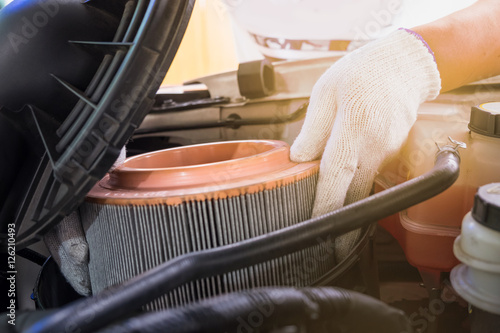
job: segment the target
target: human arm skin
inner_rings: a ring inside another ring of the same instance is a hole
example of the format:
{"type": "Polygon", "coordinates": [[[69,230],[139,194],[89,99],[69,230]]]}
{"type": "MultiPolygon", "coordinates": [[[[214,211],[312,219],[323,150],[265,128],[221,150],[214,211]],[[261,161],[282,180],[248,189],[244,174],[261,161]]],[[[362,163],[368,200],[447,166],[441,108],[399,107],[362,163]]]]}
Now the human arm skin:
{"type": "Polygon", "coordinates": [[[412,29],[423,37],[435,54],[436,61],[441,78],[442,92],[448,91],[468,83],[500,74],[500,0],[480,0],[471,6],[436,21],[412,29]]]}

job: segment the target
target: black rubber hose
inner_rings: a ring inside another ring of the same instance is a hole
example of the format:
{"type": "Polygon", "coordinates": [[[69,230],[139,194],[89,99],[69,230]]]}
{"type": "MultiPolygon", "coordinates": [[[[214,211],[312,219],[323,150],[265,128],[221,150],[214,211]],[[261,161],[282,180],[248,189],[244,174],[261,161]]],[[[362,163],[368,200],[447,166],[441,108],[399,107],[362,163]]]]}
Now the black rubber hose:
{"type": "Polygon", "coordinates": [[[288,326],[302,327],[301,332],[336,332],[391,333],[411,332],[410,323],[403,311],[391,307],[376,299],[357,292],[331,287],[319,288],[262,288],[228,294],[183,307],[160,312],[152,312],[130,319],[98,332],[101,333],[133,333],[137,332],[150,333],[162,332],[177,333],[191,333],[200,332],[209,333],[232,332],[264,332],[288,326]]]}
{"type": "Polygon", "coordinates": [[[18,310],[14,313],[9,312],[11,311],[1,313],[2,319],[0,322],[0,332],[5,333],[23,333],[27,330],[33,325],[37,322],[53,313],[54,313],[58,310],[34,311],[22,311],[18,310]]]}
{"type": "Polygon", "coordinates": [[[391,215],[439,194],[453,184],[459,175],[459,155],[453,148],[438,151],[435,164],[432,170],[418,177],[322,216],[276,231],[237,243],[199,252],[194,252],[180,256],[127,281],[122,284],[108,289],[95,296],[77,301],[63,308],[57,313],[34,325],[30,332],[41,332],[48,333],[65,332],[68,327],[78,328],[81,333],[94,331],[117,319],[124,317],[145,304],[187,282],[232,271],[274,259],[317,244],[326,237],[340,235],[391,215]]]}

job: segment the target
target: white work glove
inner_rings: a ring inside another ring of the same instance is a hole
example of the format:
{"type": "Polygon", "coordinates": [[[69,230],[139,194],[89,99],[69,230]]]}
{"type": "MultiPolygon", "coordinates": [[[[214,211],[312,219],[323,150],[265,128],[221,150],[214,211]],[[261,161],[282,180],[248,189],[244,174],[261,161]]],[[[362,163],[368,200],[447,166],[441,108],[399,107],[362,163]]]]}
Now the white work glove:
{"type": "MultiPolygon", "coordinates": [[[[88,267],[89,255],[89,251],[81,221],[78,209],[66,217],[57,225],[44,235],[44,241],[53,258],[60,268],[61,272],[74,289],[81,295],[88,296],[91,294],[91,289],[90,276],[88,267]]],[[[110,171],[119,166],[124,162],[126,155],[125,147],[123,147],[118,158],[115,162],[110,171]]]]}
{"type": "MultiPolygon", "coordinates": [[[[316,83],[311,94],[310,103],[302,129],[291,148],[291,160],[301,162],[318,159],[322,156],[313,212],[314,217],[327,213],[369,196],[373,181],[381,165],[399,151],[416,119],[418,107],[422,102],[433,99],[438,95],[441,83],[439,73],[431,50],[418,34],[405,30],[397,30],[386,37],[372,42],[340,59],[325,72],[316,83]]],[[[335,243],[337,263],[345,258],[356,243],[359,236],[359,230],[355,230],[336,239],[335,243]]]]}

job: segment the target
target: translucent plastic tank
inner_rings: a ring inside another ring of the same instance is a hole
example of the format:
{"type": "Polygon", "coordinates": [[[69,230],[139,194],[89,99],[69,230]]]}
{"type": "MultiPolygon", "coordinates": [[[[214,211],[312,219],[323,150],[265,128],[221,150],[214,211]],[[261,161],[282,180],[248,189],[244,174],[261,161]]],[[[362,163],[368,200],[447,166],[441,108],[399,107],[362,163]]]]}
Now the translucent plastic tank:
{"type": "Polygon", "coordinates": [[[380,222],[398,240],[404,251],[409,262],[419,269],[426,283],[438,286],[441,272],[448,272],[459,263],[453,253],[453,241],[460,233],[461,224],[464,216],[472,208],[475,193],[480,186],[494,182],[500,182],[500,103],[484,103],[472,108],[467,105],[467,98],[460,104],[451,104],[454,98],[459,99],[465,96],[442,96],[434,103],[424,104],[419,111],[418,119],[411,132],[408,140],[400,155],[382,170],[376,181],[378,190],[389,187],[420,175],[431,169],[434,162],[434,156],[439,146],[450,142],[448,137],[466,144],[467,149],[459,149],[461,158],[460,176],[453,186],[439,195],[380,222]]]}

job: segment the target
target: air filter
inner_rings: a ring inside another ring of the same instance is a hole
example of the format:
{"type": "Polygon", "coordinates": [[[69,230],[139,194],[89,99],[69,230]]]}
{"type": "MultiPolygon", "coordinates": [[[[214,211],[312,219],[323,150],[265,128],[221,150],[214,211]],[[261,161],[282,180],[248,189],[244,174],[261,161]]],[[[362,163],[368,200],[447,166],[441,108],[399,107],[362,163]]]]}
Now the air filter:
{"type": "MultiPolygon", "coordinates": [[[[90,268],[93,293],[98,293],[109,286],[117,284],[182,254],[204,250],[234,243],[296,224],[310,217],[319,167],[319,162],[295,163],[290,161],[288,144],[278,141],[233,141],[181,147],[130,157],[123,165],[104,177],[91,191],[80,210],[90,250],[90,268]]],[[[233,272],[191,282],[178,288],[147,306],[151,310],[181,305],[223,293],[264,286],[309,286],[332,269],[335,258],[324,248],[319,245],[264,263],[233,272]]]]}

